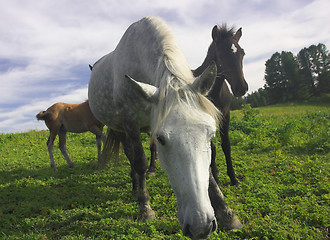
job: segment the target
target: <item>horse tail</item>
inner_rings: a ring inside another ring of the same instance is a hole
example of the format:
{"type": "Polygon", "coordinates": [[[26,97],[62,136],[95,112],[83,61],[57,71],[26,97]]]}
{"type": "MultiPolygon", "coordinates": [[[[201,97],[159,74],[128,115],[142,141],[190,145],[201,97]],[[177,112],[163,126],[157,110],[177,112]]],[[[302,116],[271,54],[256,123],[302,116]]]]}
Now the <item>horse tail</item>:
{"type": "Polygon", "coordinates": [[[46,111],[40,111],[36,116],[37,120],[41,121],[39,120],[41,120],[45,121],[49,119],[51,114],[46,111]]]}
{"type": "Polygon", "coordinates": [[[111,159],[114,159],[116,161],[117,161],[119,156],[120,144],[122,141],[123,135],[120,133],[109,128],[107,130],[106,140],[105,140],[103,148],[102,153],[98,166],[99,169],[103,169],[108,163],[111,159]]]}

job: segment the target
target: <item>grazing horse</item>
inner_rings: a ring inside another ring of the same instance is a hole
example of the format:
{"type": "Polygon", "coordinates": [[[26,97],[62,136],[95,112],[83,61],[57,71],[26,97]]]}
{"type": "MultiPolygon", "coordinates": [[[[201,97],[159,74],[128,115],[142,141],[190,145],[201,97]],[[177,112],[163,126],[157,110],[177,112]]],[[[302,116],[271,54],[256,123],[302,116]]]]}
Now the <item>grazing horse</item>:
{"type": "MultiPolygon", "coordinates": [[[[151,208],[146,183],[146,174],[148,166],[148,162],[142,146],[140,135],[141,131],[152,131],[153,137],[156,137],[159,159],[162,167],[167,174],[177,199],[178,217],[184,235],[194,238],[207,238],[217,227],[217,219],[223,227],[228,229],[239,228],[241,224],[237,217],[227,205],[222,194],[209,170],[211,159],[210,139],[214,136],[219,112],[213,104],[205,97],[214,82],[216,75],[216,64],[211,64],[198,78],[194,77],[168,26],[161,19],[154,17],[145,17],[132,25],[127,29],[114,51],[104,56],[94,64],[89,84],[88,95],[91,109],[95,117],[110,128],[104,148],[109,148],[115,153],[118,142],[123,144],[124,151],[131,165],[131,175],[133,183],[133,191],[136,195],[140,206],[140,212],[138,217],[141,221],[155,219],[155,213],[151,208]]],[[[107,158],[101,158],[104,165],[107,158]]]]}
{"type": "MultiPolygon", "coordinates": [[[[227,169],[227,173],[231,181],[231,185],[239,186],[239,183],[236,178],[231,159],[231,149],[229,135],[230,108],[231,94],[225,81],[225,78],[229,83],[234,96],[239,97],[244,95],[248,91],[248,86],[244,78],[242,61],[245,54],[243,49],[239,46],[238,42],[242,35],[241,27],[235,34],[233,29],[228,29],[225,24],[220,27],[216,25],[212,31],[212,35],[213,41],[208,50],[207,55],[202,65],[193,71],[194,76],[199,76],[208,66],[213,60],[217,65],[217,77],[215,82],[207,96],[223,114],[223,120],[219,126],[220,132],[220,136],[222,141],[221,145],[226,159],[227,169]]],[[[212,153],[211,167],[213,175],[219,185],[218,175],[219,171],[215,163],[216,150],[215,146],[211,141],[212,153]]],[[[150,145],[151,155],[151,159],[148,172],[155,172],[155,155],[156,149],[155,145],[152,141],[150,145]]]]}
{"type": "Polygon", "coordinates": [[[48,108],[46,111],[41,111],[35,116],[39,120],[43,120],[48,128],[50,133],[47,143],[51,166],[55,172],[57,170],[53,155],[53,147],[54,141],[57,135],[59,136],[59,147],[70,168],[74,168],[74,165],[69,157],[67,153],[66,146],[66,138],[67,132],[81,133],[84,132],[89,131],[96,135],[96,142],[98,155],[98,159],[100,159],[101,153],[101,140],[103,141],[105,137],[102,132],[104,125],[94,117],[91,111],[87,100],[83,103],[79,104],[57,103],[48,108]]]}

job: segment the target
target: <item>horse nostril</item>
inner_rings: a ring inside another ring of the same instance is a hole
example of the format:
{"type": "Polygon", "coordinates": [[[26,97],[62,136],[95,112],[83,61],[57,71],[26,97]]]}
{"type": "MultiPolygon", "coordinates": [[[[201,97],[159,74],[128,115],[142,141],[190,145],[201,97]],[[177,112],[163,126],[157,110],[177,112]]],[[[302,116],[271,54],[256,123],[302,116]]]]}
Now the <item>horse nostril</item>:
{"type": "Polygon", "coordinates": [[[200,239],[200,238],[204,239],[209,237],[212,232],[216,231],[217,227],[217,223],[216,220],[214,220],[210,223],[209,227],[205,228],[206,229],[199,231],[201,232],[197,232],[194,234],[192,233],[190,227],[192,227],[188,224],[184,227],[183,231],[183,235],[194,239],[200,239]]]}

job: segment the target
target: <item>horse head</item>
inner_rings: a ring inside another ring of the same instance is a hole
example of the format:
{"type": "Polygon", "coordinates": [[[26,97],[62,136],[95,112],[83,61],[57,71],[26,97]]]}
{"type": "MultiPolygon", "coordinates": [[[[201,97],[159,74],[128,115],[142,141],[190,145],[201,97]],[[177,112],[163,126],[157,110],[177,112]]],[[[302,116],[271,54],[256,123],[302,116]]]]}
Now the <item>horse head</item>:
{"type": "Polygon", "coordinates": [[[211,158],[211,149],[210,142],[215,134],[217,125],[215,116],[218,112],[212,103],[204,97],[208,92],[214,83],[216,76],[216,65],[214,64],[207,68],[201,76],[197,78],[191,83],[181,87],[177,92],[172,95],[166,91],[170,96],[163,95],[162,89],[154,86],[136,81],[128,77],[131,87],[138,91],[143,98],[153,104],[156,111],[163,111],[164,101],[170,105],[172,100],[176,98],[182,104],[173,104],[171,108],[167,109],[167,113],[163,119],[158,119],[158,127],[152,129],[154,135],[157,139],[157,146],[160,163],[163,169],[167,174],[177,199],[178,210],[177,215],[184,234],[194,239],[199,238],[207,238],[217,228],[217,224],[214,211],[211,204],[208,192],[209,184],[209,170],[211,158]],[[209,108],[214,108],[214,115],[208,112],[209,108]],[[210,105],[203,107],[203,101],[210,105]]]}
{"type": "Polygon", "coordinates": [[[213,29],[212,32],[213,43],[210,45],[214,47],[213,52],[215,55],[215,60],[220,71],[220,72],[229,83],[234,96],[239,97],[244,95],[248,90],[248,85],[244,78],[243,69],[243,58],[245,54],[243,50],[238,43],[242,35],[242,31],[241,27],[235,34],[232,29],[228,30],[225,24],[220,27],[216,25],[213,29]]]}

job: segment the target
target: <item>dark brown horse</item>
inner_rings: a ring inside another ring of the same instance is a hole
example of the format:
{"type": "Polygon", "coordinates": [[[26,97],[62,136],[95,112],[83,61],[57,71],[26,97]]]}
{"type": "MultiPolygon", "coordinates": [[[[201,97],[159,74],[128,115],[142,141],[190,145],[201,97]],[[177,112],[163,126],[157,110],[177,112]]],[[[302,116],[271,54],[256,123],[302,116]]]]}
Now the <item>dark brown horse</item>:
{"type": "MultiPolygon", "coordinates": [[[[223,114],[223,120],[220,126],[220,134],[222,142],[222,148],[225,155],[227,166],[227,173],[231,181],[231,185],[239,185],[232,165],[230,140],[228,135],[229,131],[230,113],[231,94],[225,80],[230,84],[234,96],[239,97],[244,95],[248,89],[248,85],[244,78],[242,61],[245,54],[243,49],[239,45],[238,43],[242,35],[241,27],[235,34],[233,28],[229,29],[225,24],[221,26],[215,25],[212,31],[212,38],[213,40],[208,50],[207,55],[201,66],[194,71],[194,76],[199,76],[207,67],[212,61],[216,62],[218,75],[214,84],[208,95],[208,97],[223,114]]],[[[212,155],[211,167],[214,178],[219,183],[218,175],[219,171],[215,162],[216,150],[215,145],[211,141],[212,155]]],[[[154,171],[155,167],[155,149],[154,144],[151,144],[151,161],[149,171],[150,172],[154,171]]]]}

